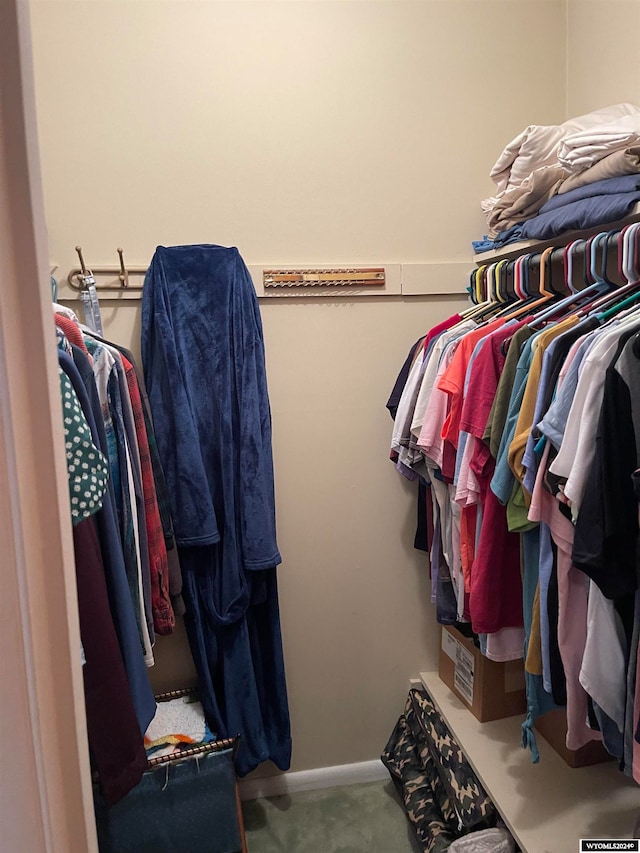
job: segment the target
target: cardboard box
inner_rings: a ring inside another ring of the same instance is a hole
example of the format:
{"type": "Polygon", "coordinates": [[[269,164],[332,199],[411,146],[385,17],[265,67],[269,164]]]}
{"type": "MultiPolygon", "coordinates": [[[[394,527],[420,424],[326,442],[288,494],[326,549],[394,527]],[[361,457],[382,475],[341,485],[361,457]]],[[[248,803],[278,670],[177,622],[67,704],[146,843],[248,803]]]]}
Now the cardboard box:
{"type": "Polygon", "coordinates": [[[524,664],[522,660],[498,663],[485,658],[472,641],[466,638],[453,626],[443,626],[439,663],[439,677],[470,710],[480,722],[485,722],[527,712],[524,670],[524,664]]]}
{"type": "Polygon", "coordinates": [[[567,726],[566,713],[565,709],[551,710],[537,719],[535,723],[535,728],[571,768],[587,766],[613,760],[613,757],[609,754],[600,741],[593,741],[576,750],[567,749],[566,742],[567,726]]]}

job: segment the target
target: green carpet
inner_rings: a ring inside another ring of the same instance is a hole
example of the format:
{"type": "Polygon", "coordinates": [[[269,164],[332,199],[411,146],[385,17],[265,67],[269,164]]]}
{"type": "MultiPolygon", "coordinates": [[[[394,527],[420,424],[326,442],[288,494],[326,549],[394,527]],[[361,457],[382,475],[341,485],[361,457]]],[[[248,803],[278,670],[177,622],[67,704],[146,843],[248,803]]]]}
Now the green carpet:
{"type": "Polygon", "coordinates": [[[361,853],[418,853],[419,849],[403,808],[390,780],[364,784],[330,788],[243,802],[243,812],[249,853],[361,853]]]}

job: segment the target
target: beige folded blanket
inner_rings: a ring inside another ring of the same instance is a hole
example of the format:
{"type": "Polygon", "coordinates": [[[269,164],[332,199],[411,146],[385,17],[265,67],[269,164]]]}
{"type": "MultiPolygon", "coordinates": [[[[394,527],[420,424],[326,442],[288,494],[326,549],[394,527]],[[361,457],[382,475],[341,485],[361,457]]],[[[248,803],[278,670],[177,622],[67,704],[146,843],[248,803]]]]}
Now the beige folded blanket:
{"type": "Polygon", "coordinates": [[[593,182],[605,179],[633,174],[640,173],[640,144],[612,153],[600,160],[592,166],[584,171],[567,178],[558,190],[559,195],[593,182]]]}
{"type": "Polygon", "coordinates": [[[543,166],[558,165],[558,150],[560,143],[572,134],[602,125],[610,125],[627,116],[637,116],[640,112],[640,107],[627,103],[620,103],[570,119],[559,125],[540,126],[532,124],[526,128],[506,146],[491,170],[490,176],[496,186],[498,196],[516,186],[520,186],[530,174],[543,166]]]}
{"type": "Polygon", "coordinates": [[[537,169],[518,187],[513,188],[500,196],[492,209],[486,212],[488,227],[488,236],[493,238],[503,231],[536,215],[545,202],[556,194],[562,194],[594,182],[610,178],[640,173],[640,144],[614,152],[579,174],[572,175],[560,166],[547,166],[537,169]]]}
{"type": "Polygon", "coordinates": [[[535,216],[544,203],[556,193],[567,177],[568,173],[565,169],[557,165],[549,165],[539,168],[533,172],[523,181],[521,185],[510,189],[497,198],[494,207],[486,212],[488,228],[488,236],[495,237],[498,233],[535,216]]]}

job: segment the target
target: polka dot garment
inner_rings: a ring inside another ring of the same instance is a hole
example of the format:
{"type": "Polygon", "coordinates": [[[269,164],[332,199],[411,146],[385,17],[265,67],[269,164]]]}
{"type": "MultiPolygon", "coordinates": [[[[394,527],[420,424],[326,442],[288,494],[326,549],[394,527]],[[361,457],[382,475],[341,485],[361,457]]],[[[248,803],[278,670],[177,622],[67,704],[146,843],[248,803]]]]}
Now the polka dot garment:
{"type": "Polygon", "coordinates": [[[59,367],[65,436],[65,443],[72,521],[74,525],[96,513],[102,507],[102,499],[106,491],[108,479],[108,467],[104,456],[93,443],[90,429],[70,380],[63,370],[59,367]]]}

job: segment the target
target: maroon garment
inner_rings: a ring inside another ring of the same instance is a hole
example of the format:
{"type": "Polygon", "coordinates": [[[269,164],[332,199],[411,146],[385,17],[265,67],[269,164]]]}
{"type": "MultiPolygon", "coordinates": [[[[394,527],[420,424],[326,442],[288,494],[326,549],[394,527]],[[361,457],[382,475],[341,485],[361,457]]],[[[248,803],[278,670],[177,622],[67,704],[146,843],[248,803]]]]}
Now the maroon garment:
{"type": "Polygon", "coordinates": [[[86,660],[83,669],[85,701],[89,744],[93,763],[98,772],[104,797],[110,805],[120,799],[137,785],[148,766],[143,741],[133,704],[109,606],[103,563],[93,518],[88,518],[73,527],[81,640],[86,660]]]}
{"type": "MultiPolygon", "coordinates": [[[[521,566],[520,535],[508,530],[506,506],[501,505],[489,486],[495,469],[495,462],[483,437],[506,359],[502,344],[531,318],[503,326],[487,337],[472,366],[467,391],[461,414],[461,428],[476,438],[475,449],[469,464],[479,483],[483,513],[479,539],[470,572],[469,611],[474,630],[478,633],[494,633],[504,628],[523,626],[523,600],[521,566]]],[[[475,543],[475,537],[466,545],[471,548],[475,543]]]]}
{"type": "Polygon", "coordinates": [[[456,447],[447,440],[443,440],[443,458],[441,470],[443,481],[449,484],[454,484],[456,461],[456,447]]]}
{"type": "Polygon", "coordinates": [[[486,475],[480,482],[482,494],[483,515],[479,541],[471,571],[469,607],[473,630],[477,633],[494,633],[504,628],[523,626],[523,600],[521,566],[520,535],[508,530],[506,510],[489,487],[496,461],[490,458],[486,475]]]}
{"type": "Polygon", "coordinates": [[[122,359],[132,406],[141,467],[144,502],[144,518],[147,536],[152,602],[153,625],[156,633],[163,636],[171,634],[175,628],[175,618],[169,594],[169,568],[163,527],[158,506],[150,452],[139,386],[133,365],[122,354],[122,359]]]}

